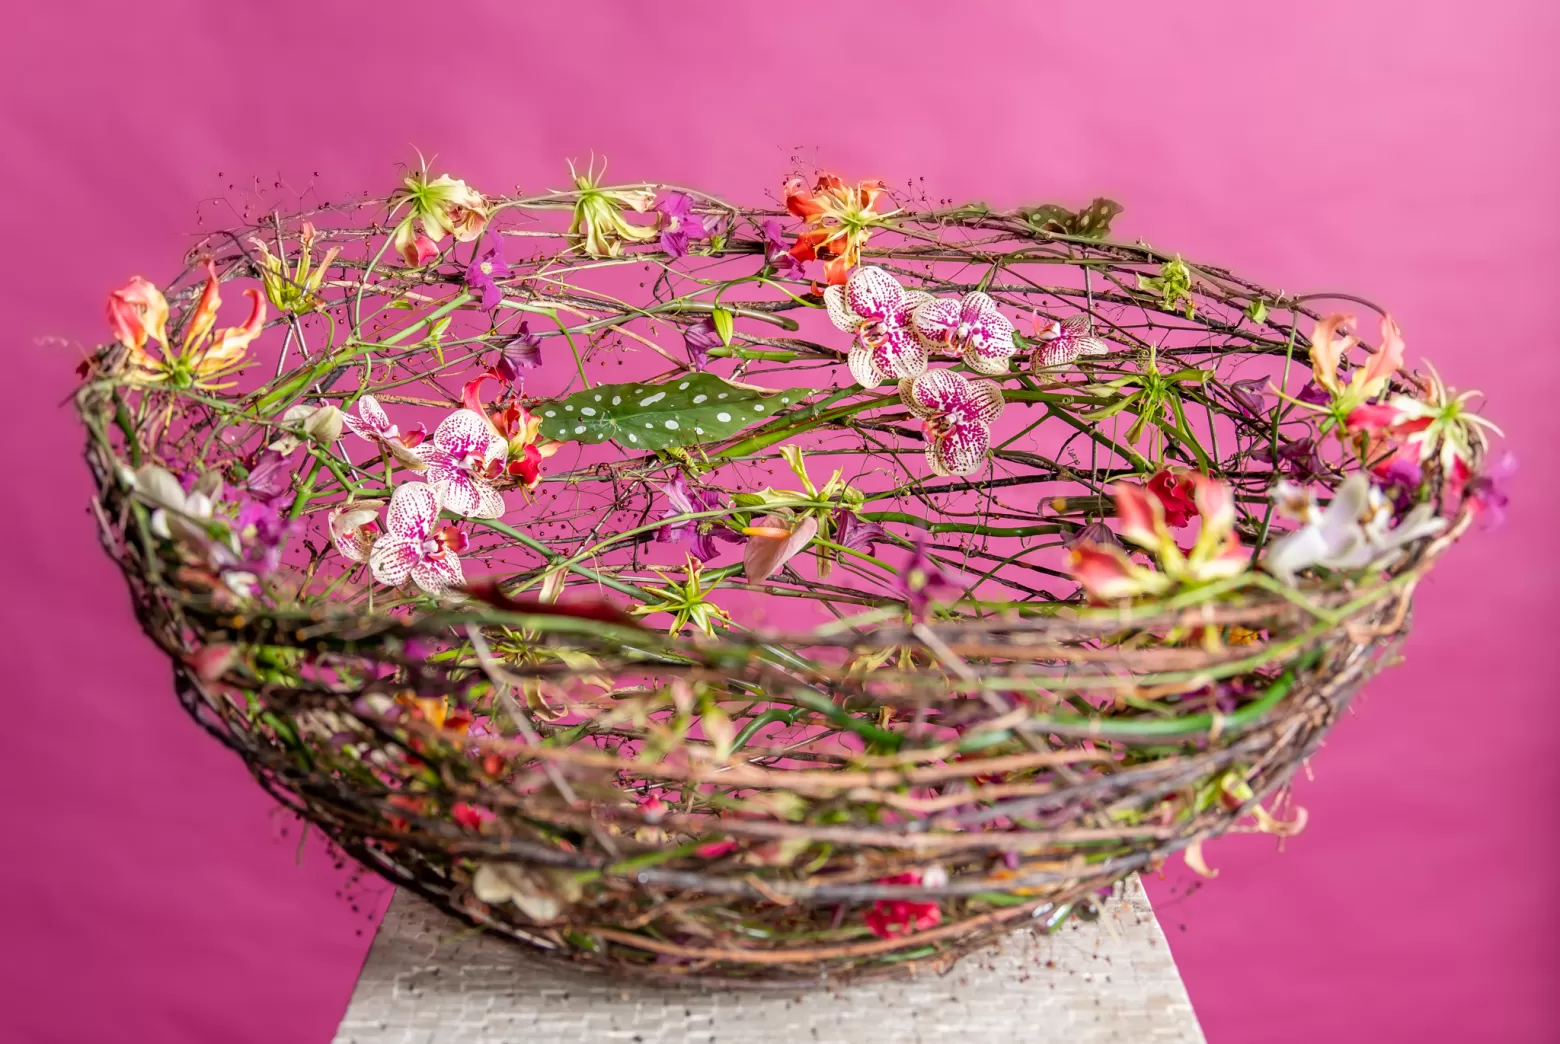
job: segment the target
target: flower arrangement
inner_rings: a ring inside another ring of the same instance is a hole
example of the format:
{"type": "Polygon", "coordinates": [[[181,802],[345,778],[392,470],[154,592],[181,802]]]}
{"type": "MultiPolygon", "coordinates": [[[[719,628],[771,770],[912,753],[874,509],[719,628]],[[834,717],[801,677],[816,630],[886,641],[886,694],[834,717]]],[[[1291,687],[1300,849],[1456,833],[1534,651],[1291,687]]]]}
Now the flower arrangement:
{"type": "Polygon", "coordinates": [[[1434,372],[1409,370],[1403,332],[1382,312],[1374,345],[1353,317],[1146,246],[1107,239],[1120,205],[937,208],[833,176],[786,182],[784,211],[736,206],[685,187],[607,184],[592,164],[563,190],[499,197],[422,166],[386,197],[283,216],[209,238],[165,285],[135,277],[108,297],[109,341],[84,361],[79,394],[104,544],[124,569],[143,627],[174,658],[179,696],[199,722],[244,758],[262,785],[369,867],[467,919],[558,958],[644,977],[785,986],[941,967],[1005,930],[1090,913],[1101,891],[1176,854],[1210,876],[1201,843],[1227,830],[1299,831],[1286,783],[1363,681],[1384,665],[1405,634],[1413,588],[1451,541],[1504,506],[1488,421],[1434,372]],[[251,299],[247,319],[218,330],[231,283],[251,299]]]}

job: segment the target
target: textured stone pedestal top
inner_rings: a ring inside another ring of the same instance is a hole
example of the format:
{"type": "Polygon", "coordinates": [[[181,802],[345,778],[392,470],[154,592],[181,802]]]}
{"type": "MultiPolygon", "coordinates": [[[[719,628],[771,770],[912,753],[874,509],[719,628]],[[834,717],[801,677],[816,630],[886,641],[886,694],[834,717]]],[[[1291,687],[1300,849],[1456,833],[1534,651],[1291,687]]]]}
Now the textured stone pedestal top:
{"type": "Polygon", "coordinates": [[[617,1042],[651,1044],[813,1044],[865,1044],[1046,1042],[1143,1044],[1205,1041],[1167,944],[1137,879],[1127,882],[1124,899],[1108,903],[1097,922],[1071,922],[1048,938],[1024,929],[958,963],[948,974],[806,993],[658,989],[612,981],[548,964],[499,939],[475,933],[407,892],[398,892],[388,909],[335,1038],[335,1044],[546,1044],[554,1042],[617,1042]]]}

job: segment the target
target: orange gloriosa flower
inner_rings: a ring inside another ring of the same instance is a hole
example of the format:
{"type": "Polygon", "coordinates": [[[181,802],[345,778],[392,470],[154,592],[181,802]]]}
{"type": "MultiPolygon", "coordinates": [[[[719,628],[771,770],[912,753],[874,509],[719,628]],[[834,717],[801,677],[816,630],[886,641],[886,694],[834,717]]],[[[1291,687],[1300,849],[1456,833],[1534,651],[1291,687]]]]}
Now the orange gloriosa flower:
{"type": "Polygon", "coordinates": [[[791,178],[786,185],[786,208],[807,226],[789,252],[797,261],[824,260],[828,284],[844,284],[851,268],[859,263],[861,249],[869,238],[872,228],[897,211],[878,211],[879,198],[886,191],[883,182],[871,179],[849,187],[838,175],[826,174],[819,177],[811,191],[806,190],[800,178],[791,178]]]}

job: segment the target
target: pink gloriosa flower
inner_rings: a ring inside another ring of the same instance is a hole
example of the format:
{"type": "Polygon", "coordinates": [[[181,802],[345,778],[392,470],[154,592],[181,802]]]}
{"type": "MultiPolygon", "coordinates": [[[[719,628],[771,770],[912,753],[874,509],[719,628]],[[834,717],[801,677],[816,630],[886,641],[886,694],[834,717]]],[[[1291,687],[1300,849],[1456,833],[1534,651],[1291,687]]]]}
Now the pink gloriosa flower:
{"type": "Polygon", "coordinates": [[[913,378],[900,380],[900,397],[911,412],[923,420],[928,439],[926,458],[932,473],[943,476],[972,475],[983,466],[990,446],[990,423],[1002,414],[1004,403],[1000,387],[987,379],[970,381],[951,369],[928,370],[913,378]]]}
{"type": "Polygon", "coordinates": [[[467,544],[464,534],[454,525],[438,526],[440,500],[433,487],[425,483],[413,482],[398,487],[392,497],[387,511],[385,533],[374,542],[369,558],[372,575],[379,582],[395,588],[409,579],[426,592],[434,595],[463,584],[464,580],[458,554],[467,544]]]}

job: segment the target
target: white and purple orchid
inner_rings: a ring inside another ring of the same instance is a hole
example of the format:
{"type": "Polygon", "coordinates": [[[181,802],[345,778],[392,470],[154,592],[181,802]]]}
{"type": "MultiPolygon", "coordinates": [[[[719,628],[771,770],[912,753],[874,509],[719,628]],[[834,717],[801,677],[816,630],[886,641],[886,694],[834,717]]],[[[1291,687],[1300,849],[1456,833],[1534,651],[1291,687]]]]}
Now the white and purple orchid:
{"type": "Polygon", "coordinates": [[[439,528],[440,499],[432,486],[421,482],[411,482],[398,487],[393,494],[386,514],[385,533],[373,541],[368,557],[374,579],[393,588],[409,579],[428,594],[438,594],[452,587],[463,585],[464,579],[458,555],[468,545],[464,534],[451,523],[439,528]]]}
{"type": "Polygon", "coordinates": [[[328,526],[333,546],[348,560],[359,563],[369,561],[373,545],[381,533],[378,519],[381,503],[376,501],[358,501],[345,504],[332,510],[328,517],[328,526]]]}
{"type": "Polygon", "coordinates": [[[910,328],[910,316],[920,306],[933,300],[930,295],[917,291],[907,291],[886,271],[877,267],[859,267],[842,286],[832,284],[824,292],[825,303],[831,320],[838,329],[855,334],[856,341],[847,358],[851,373],[863,388],[874,388],[887,381],[914,378],[926,369],[928,358],[927,350],[910,328]]]}
{"type": "Polygon", "coordinates": [[[392,422],[377,399],[372,394],[364,394],[357,401],[358,416],[343,412],[341,420],[345,428],[354,434],[387,450],[402,464],[414,470],[423,470],[423,460],[412,451],[426,439],[426,431],[420,424],[404,433],[392,422]]]}
{"type": "Polygon", "coordinates": [[[1008,373],[1010,360],[1016,349],[1013,323],[1000,312],[994,300],[985,292],[973,291],[959,300],[932,298],[922,301],[913,310],[910,323],[914,336],[930,350],[960,354],[967,366],[979,373],[995,376],[1008,373]]]}
{"type": "Polygon", "coordinates": [[[1280,514],[1301,522],[1303,526],[1273,542],[1263,559],[1266,569],[1282,580],[1293,585],[1296,573],[1313,565],[1346,572],[1371,567],[1384,568],[1397,558],[1403,547],[1412,541],[1441,532],[1447,521],[1435,515],[1432,504],[1417,504],[1393,527],[1394,511],[1391,502],[1364,472],[1355,472],[1344,480],[1325,509],[1319,508],[1309,490],[1286,481],[1278,482],[1272,494],[1280,514]]]}
{"type": "Polygon", "coordinates": [[[504,472],[509,450],[508,445],[488,420],[475,410],[463,409],[454,412],[441,421],[430,440],[416,448],[416,453],[425,466],[423,477],[432,487],[444,509],[464,517],[492,519],[500,517],[505,511],[504,499],[491,484],[491,479],[504,472]]]}
{"type": "Polygon", "coordinates": [[[915,378],[901,380],[899,388],[902,401],[912,413],[923,420],[928,439],[926,458],[932,471],[941,476],[971,475],[983,466],[990,446],[990,423],[1002,413],[1004,403],[1000,387],[992,381],[980,380],[970,381],[951,369],[926,370],[915,378]]]}
{"type": "Polygon", "coordinates": [[[1036,330],[1035,337],[1041,343],[1033,355],[1031,365],[1037,371],[1050,368],[1071,365],[1083,356],[1102,356],[1108,354],[1109,349],[1105,341],[1093,335],[1088,315],[1078,314],[1060,322],[1054,320],[1036,330]]]}

